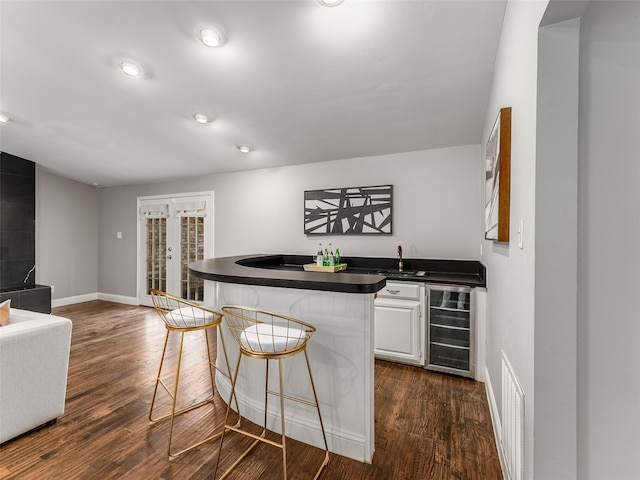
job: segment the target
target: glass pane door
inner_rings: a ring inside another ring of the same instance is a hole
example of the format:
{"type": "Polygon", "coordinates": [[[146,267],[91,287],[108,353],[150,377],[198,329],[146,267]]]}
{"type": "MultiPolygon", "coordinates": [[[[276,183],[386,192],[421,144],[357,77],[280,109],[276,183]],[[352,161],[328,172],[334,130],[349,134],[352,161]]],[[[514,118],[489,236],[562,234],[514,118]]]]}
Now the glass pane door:
{"type": "Polygon", "coordinates": [[[205,245],[204,225],[205,217],[197,217],[181,217],[180,222],[180,234],[181,264],[180,273],[181,297],[203,303],[204,299],[204,280],[195,277],[190,274],[188,268],[189,263],[196,261],[204,260],[205,245]]]}
{"type": "Polygon", "coordinates": [[[148,218],[145,223],[145,235],[146,249],[145,247],[146,283],[145,294],[149,295],[151,289],[166,291],[166,236],[167,218],[148,218]]]}
{"type": "Polygon", "coordinates": [[[429,286],[428,291],[428,312],[427,347],[428,351],[427,368],[470,376],[474,375],[473,361],[474,349],[474,340],[471,290],[465,287],[429,286]]]}
{"type": "Polygon", "coordinates": [[[191,275],[188,268],[189,263],[214,256],[212,250],[213,228],[212,208],[213,198],[212,194],[202,195],[195,195],[164,197],[146,197],[138,199],[140,216],[139,243],[140,247],[138,300],[141,305],[151,305],[150,290],[155,289],[168,292],[186,299],[201,302],[205,301],[205,282],[191,275]]]}

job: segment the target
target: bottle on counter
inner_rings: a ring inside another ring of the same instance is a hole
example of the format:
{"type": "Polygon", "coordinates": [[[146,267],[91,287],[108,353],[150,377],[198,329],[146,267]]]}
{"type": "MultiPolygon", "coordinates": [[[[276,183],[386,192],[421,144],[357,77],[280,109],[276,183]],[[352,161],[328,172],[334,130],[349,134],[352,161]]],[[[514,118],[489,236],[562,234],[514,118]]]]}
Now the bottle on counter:
{"type": "Polygon", "coordinates": [[[341,255],[338,247],[336,247],[335,256],[335,265],[338,266],[341,264],[341,255]]]}
{"type": "Polygon", "coordinates": [[[323,257],[323,266],[329,266],[329,255],[328,248],[325,248],[324,254],[323,257]]]}
{"type": "Polygon", "coordinates": [[[323,266],[323,259],[324,255],[322,247],[322,244],[320,243],[317,251],[315,260],[317,266],[323,266]]]}

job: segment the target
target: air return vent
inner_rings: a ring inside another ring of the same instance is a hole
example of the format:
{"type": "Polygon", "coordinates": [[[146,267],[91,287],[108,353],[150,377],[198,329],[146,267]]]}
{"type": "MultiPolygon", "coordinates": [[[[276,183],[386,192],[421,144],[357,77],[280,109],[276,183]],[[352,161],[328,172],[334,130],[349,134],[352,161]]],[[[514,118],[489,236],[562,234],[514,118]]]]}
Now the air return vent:
{"type": "Polygon", "coordinates": [[[510,364],[503,350],[502,355],[502,432],[501,438],[502,448],[507,469],[508,479],[513,480],[522,480],[523,476],[524,462],[523,450],[524,444],[524,393],[510,364]]]}

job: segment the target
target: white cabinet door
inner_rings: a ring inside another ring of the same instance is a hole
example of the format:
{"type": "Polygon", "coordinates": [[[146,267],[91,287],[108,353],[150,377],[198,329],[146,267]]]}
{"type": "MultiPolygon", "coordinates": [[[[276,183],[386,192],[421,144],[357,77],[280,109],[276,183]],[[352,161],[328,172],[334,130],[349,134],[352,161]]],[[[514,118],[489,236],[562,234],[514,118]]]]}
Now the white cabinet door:
{"type": "Polygon", "coordinates": [[[376,358],[416,365],[423,365],[423,337],[421,325],[422,310],[420,301],[395,299],[396,298],[376,298],[375,303],[375,348],[374,353],[376,358]]]}

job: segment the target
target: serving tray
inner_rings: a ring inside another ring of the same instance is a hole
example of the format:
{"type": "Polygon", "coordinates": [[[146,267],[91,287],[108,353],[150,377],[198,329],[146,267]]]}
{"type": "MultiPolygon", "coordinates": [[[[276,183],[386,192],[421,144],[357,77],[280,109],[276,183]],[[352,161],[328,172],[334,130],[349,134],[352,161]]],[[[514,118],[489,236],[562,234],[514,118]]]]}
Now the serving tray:
{"type": "Polygon", "coordinates": [[[348,264],[343,264],[332,266],[319,266],[316,264],[310,263],[312,264],[304,264],[303,266],[305,271],[309,271],[324,272],[333,273],[341,271],[346,270],[348,264]]]}

